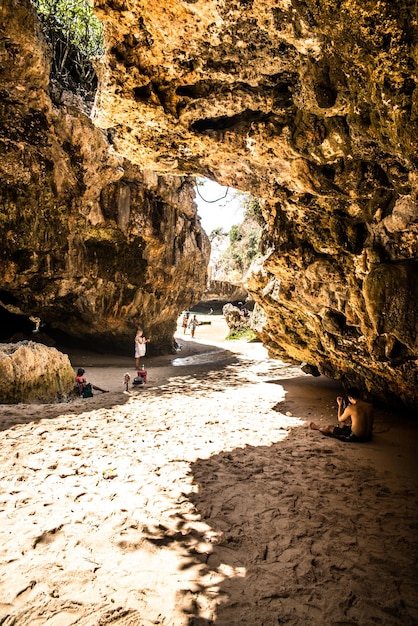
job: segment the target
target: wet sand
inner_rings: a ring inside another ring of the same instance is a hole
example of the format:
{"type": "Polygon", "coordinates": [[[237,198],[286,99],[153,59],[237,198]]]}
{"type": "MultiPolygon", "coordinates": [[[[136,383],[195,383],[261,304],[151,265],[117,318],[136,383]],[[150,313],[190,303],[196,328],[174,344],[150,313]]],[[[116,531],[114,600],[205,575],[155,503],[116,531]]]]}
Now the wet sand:
{"type": "Polygon", "coordinates": [[[342,392],[339,384],[322,377],[313,379],[294,367],[269,359],[260,343],[224,342],[227,327],[221,316],[198,316],[212,324],[199,327],[194,341],[179,328],[177,337],[183,348],[177,355],[144,359],[149,382],[140,389],[124,389],[123,374],[135,375],[133,357],[70,353],[73,367],[85,366],[87,378],[110,392],[64,404],[1,406],[0,589],[0,624],[11,625],[85,626],[162,624],[172,626],[215,624],[230,626],[389,624],[401,626],[418,624],[417,541],[418,514],[416,469],[417,425],[410,419],[377,409],[373,443],[347,444],[325,438],[306,427],[310,420],[330,424],[336,421],[336,396],[342,392]]]}

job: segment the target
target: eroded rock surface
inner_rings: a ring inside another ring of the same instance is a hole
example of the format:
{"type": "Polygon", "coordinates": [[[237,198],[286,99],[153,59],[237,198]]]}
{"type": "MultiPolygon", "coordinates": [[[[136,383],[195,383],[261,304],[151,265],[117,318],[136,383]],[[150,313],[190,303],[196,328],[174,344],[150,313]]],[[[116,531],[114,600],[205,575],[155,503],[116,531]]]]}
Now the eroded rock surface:
{"type": "Polygon", "coordinates": [[[0,157],[0,236],[2,240],[2,262],[0,266],[0,301],[10,311],[39,317],[43,322],[93,346],[133,354],[133,338],[139,325],[151,339],[150,353],[171,350],[177,313],[200,299],[205,287],[210,244],[201,228],[194,203],[193,180],[182,177],[165,178],[144,169],[113,152],[106,134],[92,124],[80,100],[49,81],[49,57],[34,11],[29,2],[4,1],[0,10],[1,98],[0,157]]]}
{"type": "Polygon", "coordinates": [[[74,379],[75,375],[68,356],[53,348],[30,341],[24,341],[12,344],[0,344],[0,403],[8,404],[12,403],[51,402],[66,398],[74,390],[74,379]]]}
{"type": "Polygon", "coordinates": [[[232,303],[224,304],[222,311],[225,318],[227,324],[231,332],[242,331],[249,330],[251,326],[250,315],[245,316],[243,310],[238,307],[234,306],[232,303]]]}
{"type": "Polygon", "coordinates": [[[272,356],[303,362],[332,377],[363,387],[376,397],[417,407],[417,326],[416,299],[418,274],[417,135],[417,4],[411,0],[389,1],[267,0],[170,0],[159,4],[146,0],[109,2],[98,0],[94,8],[105,25],[107,53],[102,65],[95,120],[101,127],[112,130],[115,149],[159,172],[205,174],[222,183],[251,192],[263,200],[265,227],[263,238],[264,266],[249,282],[250,290],[267,315],[267,323],[260,333],[272,356]]]}

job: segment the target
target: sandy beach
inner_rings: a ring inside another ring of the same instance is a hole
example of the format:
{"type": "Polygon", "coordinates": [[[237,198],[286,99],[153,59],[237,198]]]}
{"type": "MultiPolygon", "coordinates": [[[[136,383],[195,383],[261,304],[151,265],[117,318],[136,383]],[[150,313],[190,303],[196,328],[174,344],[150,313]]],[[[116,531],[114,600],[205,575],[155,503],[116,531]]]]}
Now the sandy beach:
{"type": "Polygon", "coordinates": [[[110,392],[57,405],[0,405],[1,447],[0,546],[0,624],[38,626],[167,625],[325,626],[374,625],[412,626],[418,624],[418,581],[417,422],[410,418],[376,408],[374,441],[366,444],[347,444],[321,436],[307,427],[310,420],[323,424],[336,423],[336,397],[343,391],[337,382],[305,375],[300,369],[268,358],[262,344],[223,340],[229,330],[222,316],[198,316],[209,324],[198,327],[195,340],[179,326],[176,337],[182,349],[175,355],[143,358],[149,377],[144,387],[124,389],[124,374],[135,375],[133,354],[122,357],[75,352],[69,354],[73,367],[85,367],[88,380],[110,392]]]}

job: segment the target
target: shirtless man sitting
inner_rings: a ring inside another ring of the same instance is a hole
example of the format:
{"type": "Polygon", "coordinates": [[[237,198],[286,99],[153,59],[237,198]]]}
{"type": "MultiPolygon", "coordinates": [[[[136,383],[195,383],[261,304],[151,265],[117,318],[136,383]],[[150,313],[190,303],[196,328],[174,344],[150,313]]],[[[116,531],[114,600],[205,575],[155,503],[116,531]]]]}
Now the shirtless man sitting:
{"type": "Polygon", "coordinates": [[[344,423],[351,418],[351,425],[337,426],[330,425],[321,427],[312,422],[309,425],[310,429],[319,430],[323,435],[333,437],[346,442],[364,442],[371,441],[373,428],[373,408],[371,404],[360,399],[359,392],[356,388],[351,388],[347,390],[349,404],[344,410],[342,397],[337,397],[338,411],[338,419],[339,423],[344,423]]]}

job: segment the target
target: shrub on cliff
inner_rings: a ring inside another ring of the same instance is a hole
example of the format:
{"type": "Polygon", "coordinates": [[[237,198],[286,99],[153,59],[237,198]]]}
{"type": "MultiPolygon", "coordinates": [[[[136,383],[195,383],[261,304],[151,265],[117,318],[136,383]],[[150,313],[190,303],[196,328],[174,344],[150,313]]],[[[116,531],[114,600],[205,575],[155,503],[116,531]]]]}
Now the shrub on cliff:
{"type": "Polygon", "coordinates": [[[31,0],[36,8],[41,21],[45,38],[51,47],[52,59],[52,76],[65,87],[73,91],[82,92],[86,98],[92,97],[97,87],[97,78],[91,59],[103,54],[103,42],[102,25],[93,12],[87,0],[31,0]]]}

